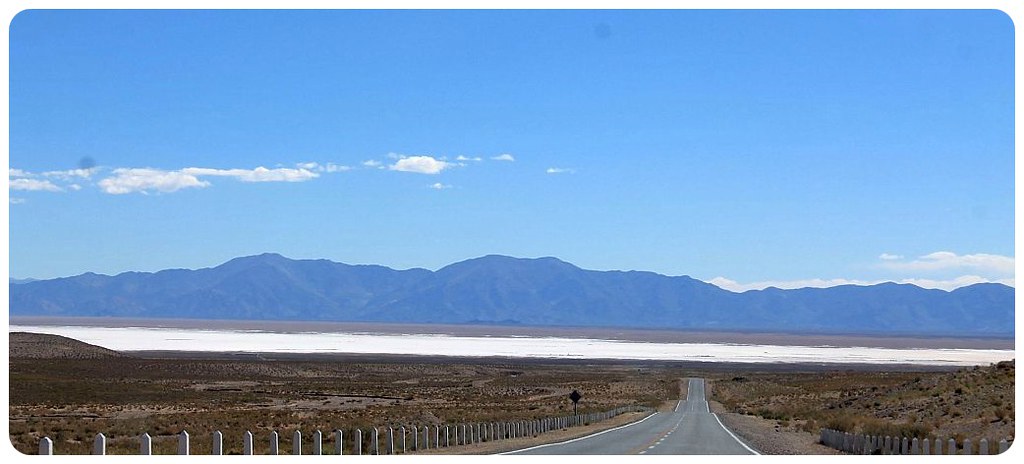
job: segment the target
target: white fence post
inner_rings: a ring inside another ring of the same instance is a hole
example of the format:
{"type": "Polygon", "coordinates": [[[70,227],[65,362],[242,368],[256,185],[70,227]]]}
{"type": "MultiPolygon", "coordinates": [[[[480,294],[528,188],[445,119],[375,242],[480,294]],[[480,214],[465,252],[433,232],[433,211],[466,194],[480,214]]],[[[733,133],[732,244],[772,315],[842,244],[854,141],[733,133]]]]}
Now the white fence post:
{"type": "Polygon", "coordinates": [[[219,431],[215,431],[212,435],[211,455],[223,455],[223,434],[219,431]]]}
{"type": "Polygon", "coordinates": [[[243,446],[242,455],[254,455],[253,442],[253,435],[250,431],[246,431],[243,435],[243,446]]]}
{"type": "Polygon", "coordinates": [[[270,448],[269,455],[279,455],[279,435],[277,431],[272,431],[270,435],[269,444],[270,448]]]}
{"type": "Polygon", "coordinates": [[[92,454],[95,455],[106,455],[106,436],[102,433],[98,433],[94,440],[94,444],[92,454]]]}
{"type": "Polygon", "coordinates": [[[948,445],[947,450],[949,455],[953,455],[957,454],[957,446],[955,440],[956,439],[950,438],[948,441],[948,445]]]}
{"type": "Polygon", "coordinates": [[[178,446],[177,455],[190,455],[190,449],[189,434],[184,429],[179,435],[178,446]]]}
{"type": "Polygon", "coordinates": [[[373,429],[371,447],[371,453],[374,455],[380,455],[379,448],[379,433],[377,427],[374,426],[373,429]]]}
{"type": "Polygon", "coordinates": [[[941,455],[942,453],[942,441],[940,438],[936,438],[936,439],[933,446],[934,447],[933,452],[932,454],[937,455],[941,455]]]}
{"type": "Polygon", "coordinates": [[[44,437],[40,439],[39,446],[39,455],[53,455],[53,444],[52,440],[48,437],[44,437]]]}
{"type": "Polygon", "coordinates": [[[450,447],[449,427],[446,425],[444,429],[444,438],[445,448],[450,447]]]}
{"type": "Polygon", "coordinates": [[[355,430],[354,444],[355,450],[354,455],[362,455],[362,432],[359,428],[355,430]]]}
{"type": "Polygon", "coordinates": [[[314,432],[312,439],[312,455],[322,455],[322,433],[319,429],[314,432]]]}
{"type": "Polygon", "coordinates": [[[343,455],[343,431],[339,429],[334,429],[335,445],[335,455],[343,455]]]}
{"type": "Polygon", "coordinates": [[[919,455],[920,453],[920,445],[917,437],[914,437],[911,442],[911,454],[914,455],[919,455]]]}
{"type": "Polygon", "coordinates": [[[931,444],[929,439],[927,438],[923,438],[921,447],[922,453],[920,454],[926,455],[930,454],[930,446],[931,444]]]}
{"type": "Polygon", "coordinates": [[[401,426],[400,428],[401,438],[401,444],[402,454],[406,454],[407,452],[406,439],[406,430],[405,426],[401,426]]]}
{"type": "Polygon", "coordinates": [[[1001,439],[998,443],[998,453],[1001,454],[1007,451],[1009,446],[1009,445],[1006,439],[1001,439]]]}
{"type": "Polygon", "coordinates": [[[965,439],[963,443],[963,447],[964,455],[969,455],[973,454],[973,452],[972,441],[968,438],[969,439],[965,439]]]}
{"type": "Polygon", "coordinates": [[[152,441],[151,436],[145,432],[139,436],[140,444],[140,455],[152,455],[152,441]]]}
{"type": "Polygon", "coordinates": [[[293,434],[292,442],[293,448],[293,455],[302,455],[301,444],[301,430],[296,430],[293,434]]]}
{"type": "Polygon", "coordinates": [[[988,442],[986,438],[982,438],[979,442],[979,454],[982,455],[989,455],[989,449],[988,442]]]}
{"type": "Polygon", "coordinates": [[[394,433],[393,428],[389,426],[387,430],[387,455],[395,455],[394,433]]]}
{"type": "Polygon", "coordinates": [[[414,451],[419,451],[419,430],[417,426],[413,425],[412,428],[412,436],[413,440],[412,449],[414,451]]]}

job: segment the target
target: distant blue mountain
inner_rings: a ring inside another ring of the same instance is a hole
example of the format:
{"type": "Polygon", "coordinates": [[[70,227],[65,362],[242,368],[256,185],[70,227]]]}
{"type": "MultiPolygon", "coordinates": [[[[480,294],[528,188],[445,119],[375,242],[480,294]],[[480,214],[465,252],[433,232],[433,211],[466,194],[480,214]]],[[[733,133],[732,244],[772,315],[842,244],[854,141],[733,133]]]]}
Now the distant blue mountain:
{"type": "Polygon", "coordinates": [[[194,270],[174,269],[153,273],[131,272],[110,276],[88,273],[72,277],[10,284],[10,315],[33,315],[272,320],[307,320],[427,323],[467,323],[691,329],[971,335],[1012,336],[1014,328],[1014,288],[1000,284],[977,284],[948,292],[895,283],[786,290],[772,288],[737,293],[685,276],[670,277],[650,272],[585,270],[555,258],[524,259],[493,255],[455,263],[434,272],[423,269],[397,270],[375,265],[350,265],[323,260],[292,260],[274,253],[233,259],[217,267],[194,270]]]}

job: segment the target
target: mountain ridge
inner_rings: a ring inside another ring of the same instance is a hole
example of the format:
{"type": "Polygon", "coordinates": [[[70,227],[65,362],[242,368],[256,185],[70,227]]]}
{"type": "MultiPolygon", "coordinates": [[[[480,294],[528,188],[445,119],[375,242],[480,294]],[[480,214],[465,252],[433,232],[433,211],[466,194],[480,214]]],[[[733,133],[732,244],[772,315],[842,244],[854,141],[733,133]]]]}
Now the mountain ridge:
{"type": "Polygon", "coordinates": [[[967,335],[1013,334],[1014,288],[996,283],[983,283],[947,291],[889,282],[873,285],[844,285],[826,288],[768,289],[733,292],[688,276],[667,276],[648,271],[590,271],[554,257],[529,258],[489,255],[449,264],[435,271],[419,268],[397,270],[378,265],[353,265],[322,259],[292,260],[274,252],[235,258],[213,267],[197,269],[170,269],[153,272],[125,272],[111,276],[92,273],[54,279],[10,283],[10,315],[82,316],[433,323],[493,323],[550,326],[580,326],[736,330],[856,331],[931,334],[961,333],[967,335]]]}

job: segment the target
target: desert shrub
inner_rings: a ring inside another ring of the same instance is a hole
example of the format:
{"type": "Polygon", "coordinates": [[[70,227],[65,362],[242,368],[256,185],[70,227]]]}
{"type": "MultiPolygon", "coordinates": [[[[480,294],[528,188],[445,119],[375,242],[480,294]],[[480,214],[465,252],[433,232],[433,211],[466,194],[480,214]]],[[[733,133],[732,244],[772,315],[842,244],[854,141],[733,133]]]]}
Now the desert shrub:
{"type": "Polygon", "coordinates": [[[852,432],[856,425],[856,421],[851,417],[847,415],[839,415],[828,418],[826,422],[826,428],[836,430],[842,432],[852,432]]]}

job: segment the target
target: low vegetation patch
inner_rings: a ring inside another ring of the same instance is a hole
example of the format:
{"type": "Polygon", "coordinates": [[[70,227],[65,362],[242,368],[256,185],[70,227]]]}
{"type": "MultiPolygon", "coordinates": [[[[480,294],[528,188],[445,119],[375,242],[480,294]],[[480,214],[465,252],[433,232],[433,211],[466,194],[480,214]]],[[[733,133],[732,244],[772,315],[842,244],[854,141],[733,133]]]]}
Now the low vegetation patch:
{"type": "Polygon", "coordinates": [[[730,411],[758,416],[778,422],[780,426],[816,433],[823,427],[850,432],[905,437],[935,438],[1014,439],[1014,360],[993,365],[940,372],[885,372],[769,373],[747,373],[741,377],[717,378],[712,387],[713,398],[730,411]]]}

